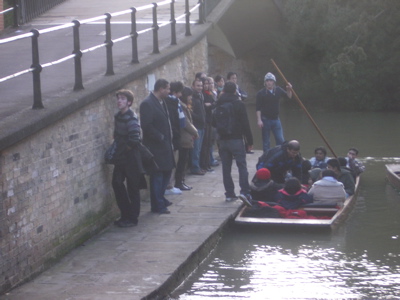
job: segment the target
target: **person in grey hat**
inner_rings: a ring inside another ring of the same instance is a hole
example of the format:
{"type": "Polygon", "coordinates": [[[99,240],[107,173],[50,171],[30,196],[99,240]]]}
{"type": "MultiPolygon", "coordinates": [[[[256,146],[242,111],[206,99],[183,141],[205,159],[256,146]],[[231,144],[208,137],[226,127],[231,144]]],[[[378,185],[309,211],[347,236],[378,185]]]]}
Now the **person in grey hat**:
{"type": "Polygon", "coordinates": [[[286,87],[286,91],[280,87],[276,85],[276,77],[270,72],[264,76],[264,83],[265,87],[258,92],[256,98],[256,108],[257,124],[262,131],[263,149],[264,153],[267,153],[270,148],[270,132],[272,131],[275,139],[276,145],[281,145],[284,141],[283,131],[279,117],[280,105],[280,101],[281,97],[292,98],[292,86],[289,82],[286,87]]]}

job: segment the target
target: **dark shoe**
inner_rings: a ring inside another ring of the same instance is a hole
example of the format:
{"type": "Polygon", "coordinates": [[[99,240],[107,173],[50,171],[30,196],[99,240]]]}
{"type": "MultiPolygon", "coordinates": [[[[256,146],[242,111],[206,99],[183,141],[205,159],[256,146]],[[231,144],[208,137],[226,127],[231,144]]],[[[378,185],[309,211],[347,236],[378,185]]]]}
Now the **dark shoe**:
{"type": "Polygon", "coordinates": [[[183,186],[191,190],[193,187],[187,185],[186,183],[182,183],[183,186]]]}
{"type": "Polygon", "coordinates": [[[171,201],[165,200],[165,202],[164,202],[166,207],[168,207],[172,205],[173,203],[171,201]]]}
{"type": "Polygon", "coordinates": [[[227,202],[232,202],[238,200],[238,197],[236,196],[227,196],[225,200],[227,202]]]}
{"type": "Polygon", "coordinates": [[[171,212],[167,209],[165,209],[161,211],[160,210],[159,214],[170,214],[171,212]]]}
{"type": "Polygon", "coordinates": [[[115,221],[117,222],[116,226],[123,228],[136,226],[138,224],[128,220],[121,220],[118,222],[119,221],[115,221]]]}
{"type": "Polygon", "coordinates": [[[200,170],[199,171],[193,172],[190,173],[193,175],[205,175],[205,172],[204,172],[200,170]]]}
{"type": "Polygon", "coordinates": [[[241,199],[243,203],[248,207],[252,207],[252,205],[251,200],[252,200],[250,195],[246,195],[240,194],[239,197],[240,201],[241,199]]]}
{"type": "Polygon", "coordinates": [[[114,221],[113,224],[117,226],[118,226],[118,225],[122,220],[120,217],[119,219],[114,221]]]}
{"type": "Polygon", "coordinates": [[[192,190],[191,189],[191,188],[182,184],[181,185],[177,185],[174,187],[178,188],[182,191],[192,190]]]}
{"type": "Polygon", "coordinates": [[[211,168],[209,168],[208,167],[207,172],[213,172],[215,170],[211,168]]]}

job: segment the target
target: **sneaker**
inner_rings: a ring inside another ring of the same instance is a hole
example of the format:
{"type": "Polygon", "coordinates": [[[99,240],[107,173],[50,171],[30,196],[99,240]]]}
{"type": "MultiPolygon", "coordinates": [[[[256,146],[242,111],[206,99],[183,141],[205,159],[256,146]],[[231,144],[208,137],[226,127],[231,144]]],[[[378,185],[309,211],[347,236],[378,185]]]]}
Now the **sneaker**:
{"type": "Polygon", "coordinates": [[[240,193],[239,198],[247,207],[252,207],[252,205],[251,200],[252,200],[250,195],[245,195],[241,194],[240,193]]]}
{"type": "Polygon", "coordinates": [[[163,194],[166,195],[178,195],[182,194],[182,191],[178,188],[174,187],[170,189],[166,189],[165,193],[163,194]]]}
{"type": "Polygon", "coordinates": [[[131,221],[127,220],[119,220],[113,223],[115,224],[115,225],[122,228],[132,227],[137,225],[137,222],[135,223],[131,221]]]}
{"type": "Polygon", "coordinates": [[[228,196],[230,197],[226,197],[225,201],[228,202],[232,202],[238,200],[238,197],[236,196],[228,196]]]}

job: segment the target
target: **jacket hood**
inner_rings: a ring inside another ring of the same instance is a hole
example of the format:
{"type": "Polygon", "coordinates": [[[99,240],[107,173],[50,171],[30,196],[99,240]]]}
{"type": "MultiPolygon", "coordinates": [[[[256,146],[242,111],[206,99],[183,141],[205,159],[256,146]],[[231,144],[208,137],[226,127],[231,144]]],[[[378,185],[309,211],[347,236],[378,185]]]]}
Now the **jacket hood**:
{"type": "Polygon", "coordinates": [[[238,96],[235,94],[230,94],[222,93],[217,101],[220,103],[232,102],[236,100],[238,100],[238,96]]]}

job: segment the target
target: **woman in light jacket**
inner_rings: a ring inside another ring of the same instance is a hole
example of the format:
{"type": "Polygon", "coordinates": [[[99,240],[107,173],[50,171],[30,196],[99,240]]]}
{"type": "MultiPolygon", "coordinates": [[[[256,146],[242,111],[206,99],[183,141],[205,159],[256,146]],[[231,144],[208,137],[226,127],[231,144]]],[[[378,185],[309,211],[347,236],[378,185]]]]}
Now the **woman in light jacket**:
{"type": "Polygon", "coordinates": [[[175,176],[175,187],[183,191],[192,189],[193,188],[185,184],[185,176],[188,160],[189,162],[189,154],[194,145],[193,141],[199,137],[197,130],[194,126],[192,122],[191,109],[192,89],[188,87],[184,87],[180,101],[181,106],[185,115],[185,126],[180,129],[180,134],[181,136],[180,141],[179,156],[176,169],[175,176]]]}

